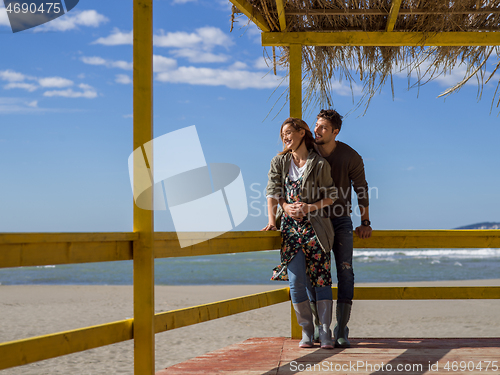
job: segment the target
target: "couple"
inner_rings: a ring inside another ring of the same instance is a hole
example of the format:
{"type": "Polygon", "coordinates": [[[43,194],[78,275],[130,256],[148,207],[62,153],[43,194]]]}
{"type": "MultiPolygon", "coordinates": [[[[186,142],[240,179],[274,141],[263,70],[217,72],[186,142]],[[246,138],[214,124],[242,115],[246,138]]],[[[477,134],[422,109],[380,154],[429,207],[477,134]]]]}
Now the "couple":
{"type": "Polygon", "coordinates": [[[280,135],[285,149],[272,159],[266,192],[268,204],[269,224],[262,230],[281,230],[281,264],[274,269],[273,280],[289,280],[291,297],[298,323],[302,328],[302,339],[299,346],[305,348],[313,347],[313,342],[319,339],[322,348],[349,347],[347,322],[350,316],[354,287],[354,275],[352,267],[353,247],[353,227],[351,219],[351,183],[356,193],[361,215],[361,224],[355,231],[359,238],[369,238],[371,234],[368,205],[368,186],[366,182],[362,158],[349,146],[336,140],[342,124],[342,117],[334,110],[323,110],[318,114],[313,136],[307,124],[299,118],[287,118],[282,125],[280,135]],[[337,270],[338,292],[336,311],[337,323],[334,330],[334,343],[330,328],[332,317],[332,302],[331,251],[332,249],[337,270]]]}

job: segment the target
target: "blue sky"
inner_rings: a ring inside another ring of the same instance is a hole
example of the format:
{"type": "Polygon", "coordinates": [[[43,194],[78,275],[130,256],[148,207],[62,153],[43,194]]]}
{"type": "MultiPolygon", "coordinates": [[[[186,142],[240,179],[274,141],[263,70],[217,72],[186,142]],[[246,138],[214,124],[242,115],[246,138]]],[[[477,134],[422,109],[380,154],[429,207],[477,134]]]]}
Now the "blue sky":
{"type": "MultiPolygon", "coordinates": [[[[127,159],[132,150],[132,1],[109,1],[81,0],[77,7],[66,15],[39,27],[13,34],[4,9],[0,8],[0,164],[1,171],[0,232],[132,231],[132,194],[128,176],[127,159]]],[[[446,229],[483,221],[500,221],[499,176],[500,147],[499,108],[489,111],[496,84],[486,85],[481,102],[477,100],[477,87],[472,83],[446,99],[436,97],[460,79],[463,69],[459,69],[417,90],[406,90],[406,76],[395,77],[396,96],[393,101],[389,85],[374,98],[365,115],[360,110],[347,116],[338,139],[349,144],[363,156],[371,192],[371,217],[374,229],[446,229]]],[[[258,30],[242,17],[230,34],[230,7],[226,1],[154,0],[154,66],[155,70],[154,105],[155,136],[196,124],[207,162],[235,164],[241,168],[249,204],[249,217],[236,230],[258,230],[266,224],[264,191],[270,159],[280,150],[279,127],[289,111],[280,97],[287,85],[282,83],[283,71],[275,78],[265,63],[258,30]]],[[[334,91],[335,109],[346,114],[355,106],[345,83],[339,83],[334,91]]],[[[169,212],[156,212],[156,231],[174,230],[169,212]]],[[[312,108],[304,114],[304,120],[312,127],[319,108],[312,108]]],[[[355,226],[360,218],[354,215],[355,226]]]]}

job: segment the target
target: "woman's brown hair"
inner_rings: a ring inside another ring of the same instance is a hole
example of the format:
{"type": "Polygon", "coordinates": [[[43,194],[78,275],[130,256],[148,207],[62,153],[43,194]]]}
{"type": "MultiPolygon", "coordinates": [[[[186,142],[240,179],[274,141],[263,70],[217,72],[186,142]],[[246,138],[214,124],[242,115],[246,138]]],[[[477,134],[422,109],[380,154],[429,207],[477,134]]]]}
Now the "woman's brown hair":
{"type": "MultiPolygon", "coordinates": [[[[304,137],[303,137],[299,146],[305,141],[306,148],[309,150],[313,149],[315,143],[314,138],[306,122],[301,119],[297,118],[290,117],[285,120],[281,126],[280,131],[280,137],[283,143],[282,130],[284,126],[289,125],[293,127],[297,131],[304,130],[305,132],[304,137]]],[[[283,155],[287,153],[293,151],[285,147],[283,151],[278,154],[283,155]]]]}

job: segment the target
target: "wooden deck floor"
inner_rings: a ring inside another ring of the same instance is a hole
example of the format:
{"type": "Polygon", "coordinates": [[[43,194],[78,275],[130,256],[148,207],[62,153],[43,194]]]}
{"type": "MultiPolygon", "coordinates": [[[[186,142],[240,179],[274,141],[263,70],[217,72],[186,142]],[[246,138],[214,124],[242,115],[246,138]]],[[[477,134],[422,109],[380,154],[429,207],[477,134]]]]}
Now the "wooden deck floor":
{"type": "Polygon", "coordinates": [[[159,375],[210,374],[272,375],[291,374],[375,374],[400,373],[405,375],[422,374],[467,374],[496,375],[500,374],[500,338],[432,339],[351,339],[352,348],[325,350],[319,348],[303,349],[298,348],[298,340],[282,338],[253,338],[172,366],[155,374],[159,375]]]}

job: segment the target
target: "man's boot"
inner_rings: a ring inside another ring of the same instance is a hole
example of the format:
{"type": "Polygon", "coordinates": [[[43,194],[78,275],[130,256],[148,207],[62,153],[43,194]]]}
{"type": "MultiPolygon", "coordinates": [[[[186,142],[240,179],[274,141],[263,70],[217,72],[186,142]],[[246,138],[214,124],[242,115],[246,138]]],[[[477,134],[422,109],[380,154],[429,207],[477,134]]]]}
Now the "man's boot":
{"type": "Polygon", "coordinates": [[[313,343],[314,327],[312,317],[312,313],[310,305],[309,300],[296,304],[294,302],[293,305],[295,311],[298,324],[302,327],[302,339],[299,344],[299,347],[304,348],[310,348],[314,346],[313,343]]]}
{"type": "Polygon", "coordinates": [[[337,323],[334,329],[335,347],[347,348],[350,347],[350,343],[348,340],[348,336],[349,330],[347,326],[350,317],[351,309],[351,304],[345,303],[337,303],[336,310],[337,323]]]}
{"type": "Polygon", "coordinates": [[[317,302],[317,308],[320,322],[319,333],[320,340],[321,344],[321,348],[326,349],[333,349],[334,345],[332,339],[332,333],[330,328],[332,320],[332,312],[333,300],[322,300],[317,302]]]}
{"type": "Polygon", "coordinates": [[[313,341],[316,343],[320,343],[319,334],[320,323],[318,314],[315,302],[310,302],[310,306],[312,311],[314,326],[314,336],[313,341]]]}

